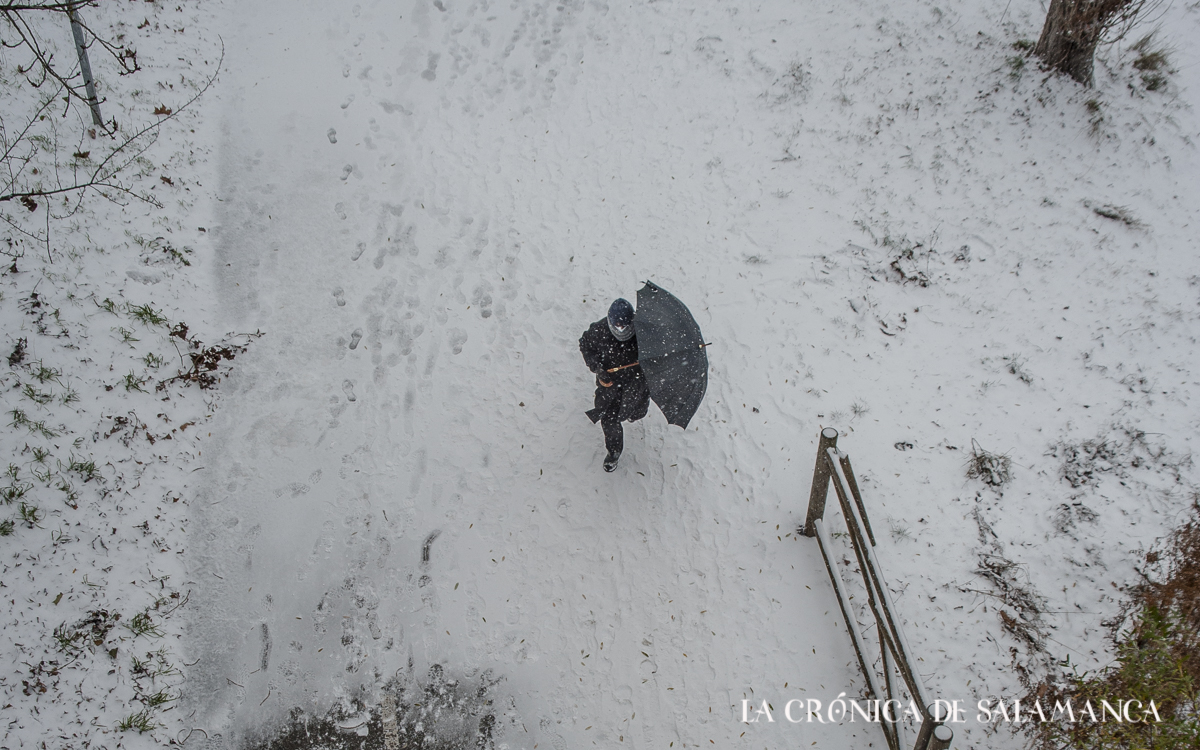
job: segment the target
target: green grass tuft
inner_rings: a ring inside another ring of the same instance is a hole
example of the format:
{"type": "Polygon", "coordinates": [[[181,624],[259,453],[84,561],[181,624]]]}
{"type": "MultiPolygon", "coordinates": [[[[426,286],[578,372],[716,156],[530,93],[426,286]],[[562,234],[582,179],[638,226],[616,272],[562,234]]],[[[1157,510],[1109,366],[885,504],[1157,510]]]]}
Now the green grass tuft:
{"type": "Polygon", "coordinates": [[[42,392],[37,390],[30,384],[25,384],[22,389],[22,395],[40,405],[44,405],[53,400],[53,394],[48,392],[42,392]]]}
{"type": "Polygon", "coordinates": [[[150,378],[140,378],[132,371],[122,378],[121,383],[127,392],[132,391],[147,392],[143,386],[150,378]]]}
{"type": "Polygon", "coordinates": [[[126,309],[131,317],[148,326],[155,326],[168,324],[168,320],[162,315],[160,310],[156,310],[147,304],[136,306],[129,305],[126,309]]]}
{"type": "Polygon", "coordinates": [[[121,337],[122,343],[132,344],[140,340],[133,335],[133,332],[123,327],[119,327],[114,329],[121,337]]]}
{"type": "Polygon", "coordinates": [[[35,527],[42,518],[40,511],[36,506],[21,502],[18,509],[21,521],[27,524],[29,528],[35,527]]]}
{"type": "Polygon", "coordinates": [[[148,353],[142,360],[148,368],[157,369],[165,364],[166,364],[166,359],[156,353],[148,353]]]}
{"type": "Polygon", "coordinates": [[[1007,62],[1009,69],[1009,78],[1013,80],[1017,80],[1021,78],[1022,73],[1026,64],[1026,57],[1019,55],[1007,58],[1007,62]]]}
{"type": "Polygon", "coordinates": [[[67,471],[79,474],[85,483],[98,478],[97,469],[94,460],[82,461],[72,455],[69,463],[67,467],[67,471]]]}
{"type": "Polygon", "coordinates": [[[154,637],[162,637],[163,633],[154,623],[149,613],[145,611],[135,615],[125,626],[136,636],[146,635],[154,637]]]}
{"type": "Polygon", "coordinates": [[[56,368],[50,367],[46,367],[40,360],[30,364],[31,374],[39,383],[44,384],[51,380],[58,381],[62,375],[62,371],[56,368]]]}
{"type": "Polygon", "coordinates": [[[153,721],[151,717],[151,710],[148,708],[135,713],[131,714],[120,721],[117,726],[117,731],[126,731],[135,730],[141,733],[153,730],[157,726],[153,721]]]}

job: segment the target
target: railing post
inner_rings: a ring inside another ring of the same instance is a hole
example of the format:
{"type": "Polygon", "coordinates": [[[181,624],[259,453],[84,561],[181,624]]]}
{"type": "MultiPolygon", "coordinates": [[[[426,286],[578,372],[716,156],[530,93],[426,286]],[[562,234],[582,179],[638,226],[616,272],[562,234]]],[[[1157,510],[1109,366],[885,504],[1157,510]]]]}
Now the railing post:
{"type": "Polygon", "coordinates": [[[101,115],[99,103],[95,88],[87,52],[83,28],[79,20],[75,7],[71,6],[66,10],[70,22],[79,60],[81,72],[85,85],[85,89],[94,124],[98,127],[104,128],[104,123],[101,115]]]}
{"type": "Polygon", "coordinates": [[[839,462],[854,500],[858,508],[871,546],[875,546],[876,542],[857,483],[856,479],[849,460],[849,456],[839,451],[839,462]]]}
{"type": "Polygon", "coordinates": [[[935,709],[942,708],[936,703],[926,707],[925,712],[915,745],[913,750],[948,750],[953,736],[953,731],[942,723],[947,717],[941,716],[941,710],[935,714],[935,709]]]}
{"type": "Polygon", "coordinates": [[[833,428],[824,428],[820,435],[819,443],[807,514],[803,532],[807,537],[813,537],[816,533],[814,522],[823,517],[831,471],[826,453],[829,448],[836,447],[838,432],[833,428]]]}
{"type": "Polygon", "coordinates": [[[949,750],[953,736],[952,730],[948,727],[944,725],[940,725],[934,728],[927,750],[949,750]]]}

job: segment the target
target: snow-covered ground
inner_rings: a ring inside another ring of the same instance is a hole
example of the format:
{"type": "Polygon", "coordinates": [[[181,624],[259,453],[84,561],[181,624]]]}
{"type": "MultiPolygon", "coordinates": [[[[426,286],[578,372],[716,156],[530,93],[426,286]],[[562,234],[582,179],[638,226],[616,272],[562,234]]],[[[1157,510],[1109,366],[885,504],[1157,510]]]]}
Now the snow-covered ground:
{"type": "MultiPolygon", "coordinates": [[[[815,541],[800,536],[820,427],[839,428],[877,530],[879,555],[930,696],[964,701],[1022,694],[1016,667],[1040,662],[1002,621],[1018,615],[976,571],[984,554],[1015,562],[1017,581],[1041,596],[1046,653],[1088,670],[1107,664],[1105,629],[1144,549],[1177,521],[1198,481],[1190,459],[1197,415],[1197,162],[1200,10],[1182,3],[1166,9],[1160,39],[1175,46],[1166,89],[1145,91],[1126,45],[1105,48],[1093,91],[1021,63],[1015,42],[1037,38],[1044,9],[1028,0],[1001,7],[921,2],[827,4],[375,2],[183,4],[176,38],[156,34],[162,58],[180,38],[211,62],[223,44],[222,74],[168,148],[194,142],[198,200],[126,220],[169,223],[193,261],[157,288],[122,270],[131,305],[144,288],[213,342],[226,332],[264,331],[237,360],[213,411],[180,394],[174,403],[204,425],[193,447],[164,461],[139,512],[154,507],[179,534],[171,584],[188,603],[162,624],[182,668],[181,695],[153,734],[112,733],[114,708],[54,704],[82,722],[93,746],[178,741],[230,748],[280,727],[295,706],[316,715],[355,696],[374,702],[389,679],[424,686],[432,666],[465,685],[492,681],[497,743],[513,747],[882,747],[875,726],[742,722],[742,701],[862,697],[863,683],[815,541]],[[615,474],[603,473],[601,431],[584,417],[593,389],[576,341],[617,295],[631,299],[649,278],[687,302],[712,346],[709,394],[686,432],[667,425],[658,410],[627,428],[625,453],[615,474]],[[973,445],[1012,458],[1012,480],[997,489],[965,475],[973,445]]],[[[145,566],[129,523],[106,559],[24,558],[51,544],[46,530],[11,536],[26,545],[3,574],[32,604],[7,607],[6,630],[78,621],[89,605],[44,616],[50,575],[78,576],[108,564],[145,566]]],[[[37,745],[44,698],[21,692],[29,653],[11,648],[5,748],[37,745]]],[[[1021,738],[974,721],[954,726],[958,748],[1020,747],[1021,738]]],[[[123,644],[110,673],[85,678],[130,692],[123,644]]],[[[86,254],[78,271],[87,283],[115,283],[102,261],[86,254]]],[[[5,321],[33,325],[6,292],[5,321]]]]}

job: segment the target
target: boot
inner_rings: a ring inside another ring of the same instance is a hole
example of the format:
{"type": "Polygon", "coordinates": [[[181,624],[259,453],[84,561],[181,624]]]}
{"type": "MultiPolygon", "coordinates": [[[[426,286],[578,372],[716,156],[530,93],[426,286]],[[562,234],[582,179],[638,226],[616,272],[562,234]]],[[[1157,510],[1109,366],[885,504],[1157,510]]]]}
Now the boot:
{"type": "Polygon", "coordinates": [[[616,454],[609,452],[603,463],[603,467],[606,472],[611,472],[615,470],[619,457],[619,453],[616,454]]]}

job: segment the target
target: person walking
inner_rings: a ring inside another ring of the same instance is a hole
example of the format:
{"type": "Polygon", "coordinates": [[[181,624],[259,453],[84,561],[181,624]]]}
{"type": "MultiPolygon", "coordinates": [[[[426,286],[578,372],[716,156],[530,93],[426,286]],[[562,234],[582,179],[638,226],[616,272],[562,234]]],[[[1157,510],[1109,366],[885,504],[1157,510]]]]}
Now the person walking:
{"type": "Polygon", "coordinates": [[[603,429],[607,455],[603,462],[604,471],[614,471],[623,450],[623,434],[622,421],[633,422],[646,416],[651,395],[642,369],[638,363],[638,347],[634,326],[635,309],[626,299],[618,298],[610,306],[607,317],[592,324],[580,338],[579,345],[586,365],[596,376],[596,389],[594,397],[594,408],[585,413],[594,423],[599,422],[603,429]]]}

